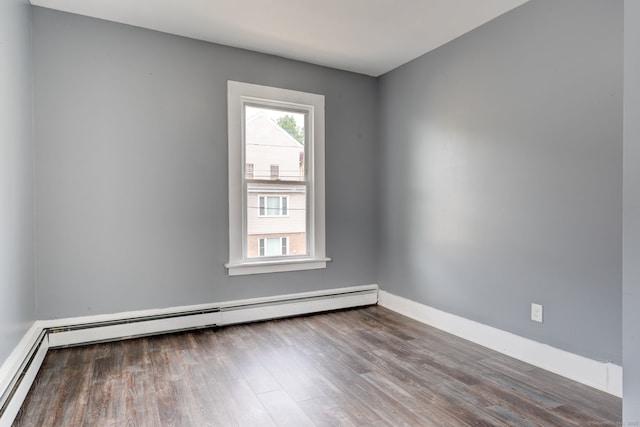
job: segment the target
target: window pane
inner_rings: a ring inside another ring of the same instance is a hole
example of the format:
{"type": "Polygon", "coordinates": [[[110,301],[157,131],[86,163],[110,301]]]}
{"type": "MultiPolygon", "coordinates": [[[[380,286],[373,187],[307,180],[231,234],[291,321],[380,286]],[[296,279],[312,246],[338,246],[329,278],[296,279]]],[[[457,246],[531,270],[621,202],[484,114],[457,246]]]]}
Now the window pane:
{"type": "Polygon", "coordinates": [[[253,182],[247,185],[246,208],[247,225],[246,246],[247,258],[263,256],[268,256],[267,241],[271,238],[278,238],[277,256],[301,256],[308,255],[307,240],[307,214],[306,210],[307,200],[306,185],[302,183],[298,184],[286,184],[274,182],[264,183],[253,182]]]}
{"type": "Polygon", "coordinates": [[[305,113],[274,108],[245,105],[245,165],[252,165],[252,182],[247,184],[247,199],[246,258],[261,256],[293,256],[308,255],[307,240],[307,205],[305,159],[305,113]],[[301,183],[283,183],[282,181],[297,181],[301,183]]]}
{"type": "Polygon", "coordinates": [[[281,255],[281,239],[279,238],[269,238],[265,240],[267,240],[266,249],[266,256],[277,256],[281,255]]]}
{"type": "Polygon", "coordinates": [[[280,165],[270,165],[270,176],[271,180],[276,180],[280,179],[279,166],[280,165]]]}
{"type": "Polygon", "coordinates": [[[261,107],[245,106],[245,163],[253,165],[253,179],[300,181],[305,180],[304,148],[305,128],[305,113],[261,107]]]}
{"type": "Polygon", "coordinates": [[[280,202],[281,198],[279,197],[267,197],[267,215],[270,216],[276,216],[280,215],[280,202]]]}

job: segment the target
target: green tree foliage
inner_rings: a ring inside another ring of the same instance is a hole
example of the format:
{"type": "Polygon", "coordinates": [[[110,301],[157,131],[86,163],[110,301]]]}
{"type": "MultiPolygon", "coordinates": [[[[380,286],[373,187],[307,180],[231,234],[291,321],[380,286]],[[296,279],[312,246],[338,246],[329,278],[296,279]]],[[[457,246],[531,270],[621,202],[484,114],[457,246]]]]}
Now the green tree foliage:
{"type": "Polygon", "coordinates": [[[304,134],[302,128],[298,127],[296,122],[293,116],[289,115],[284,116],[277,119],[277,124],[299,142],[302,143],[304,142],[304,134]]]}

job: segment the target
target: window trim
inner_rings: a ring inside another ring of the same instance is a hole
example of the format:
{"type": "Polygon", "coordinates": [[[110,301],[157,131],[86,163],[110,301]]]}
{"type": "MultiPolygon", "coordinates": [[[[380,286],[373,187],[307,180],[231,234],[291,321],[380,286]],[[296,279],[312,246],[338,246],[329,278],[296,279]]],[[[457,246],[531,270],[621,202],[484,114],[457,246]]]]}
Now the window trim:
{"type": "Polygon", "coordinates": [[[227,89],[228,103],[228,151],[229,173],[229,261],[226,265],[229,276],[326,268],[326,263],[331,260],[326,257],[325,246],[325,110],[324,96],[305,92],[233,81],[229,80],[227,89]],[[246,193],[243,187],[244,162],[244,104],[257,104],[268,107],[308,111],[309,144],[307,169],[309,207],[307,227],[309,255],[267,260],[246,257],[246,193]]]}

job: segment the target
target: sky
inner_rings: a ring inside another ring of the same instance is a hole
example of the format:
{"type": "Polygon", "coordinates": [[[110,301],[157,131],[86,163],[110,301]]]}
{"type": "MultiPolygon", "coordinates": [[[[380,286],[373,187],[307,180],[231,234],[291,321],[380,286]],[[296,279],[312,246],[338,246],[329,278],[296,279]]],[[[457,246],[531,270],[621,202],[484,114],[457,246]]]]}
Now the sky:
{"type": "Polygon", "coordinates": [[[298,126],[303,129],[304,127],[304,114],[274,109],[270,109],[248,106],[246,106],[246,119],[249,119],[260,112],[262,112],[270,118],[275,121],[279,118],[288,115],[293,116],[298,126]]]}

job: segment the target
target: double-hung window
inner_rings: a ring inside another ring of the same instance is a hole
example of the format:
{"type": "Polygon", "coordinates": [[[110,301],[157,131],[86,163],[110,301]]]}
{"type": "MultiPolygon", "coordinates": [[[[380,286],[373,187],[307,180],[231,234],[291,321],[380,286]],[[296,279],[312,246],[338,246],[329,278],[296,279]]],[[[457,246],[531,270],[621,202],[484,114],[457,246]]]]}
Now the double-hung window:
{"type": "Polygon", "coordinates": [[[324,96],[315,94],[265,86],[228,81],[229,214],[229,261],[226,265],[230,275],[252,274],[324,268],[329,260],[325,253],[324,172],[324,96]]]}

